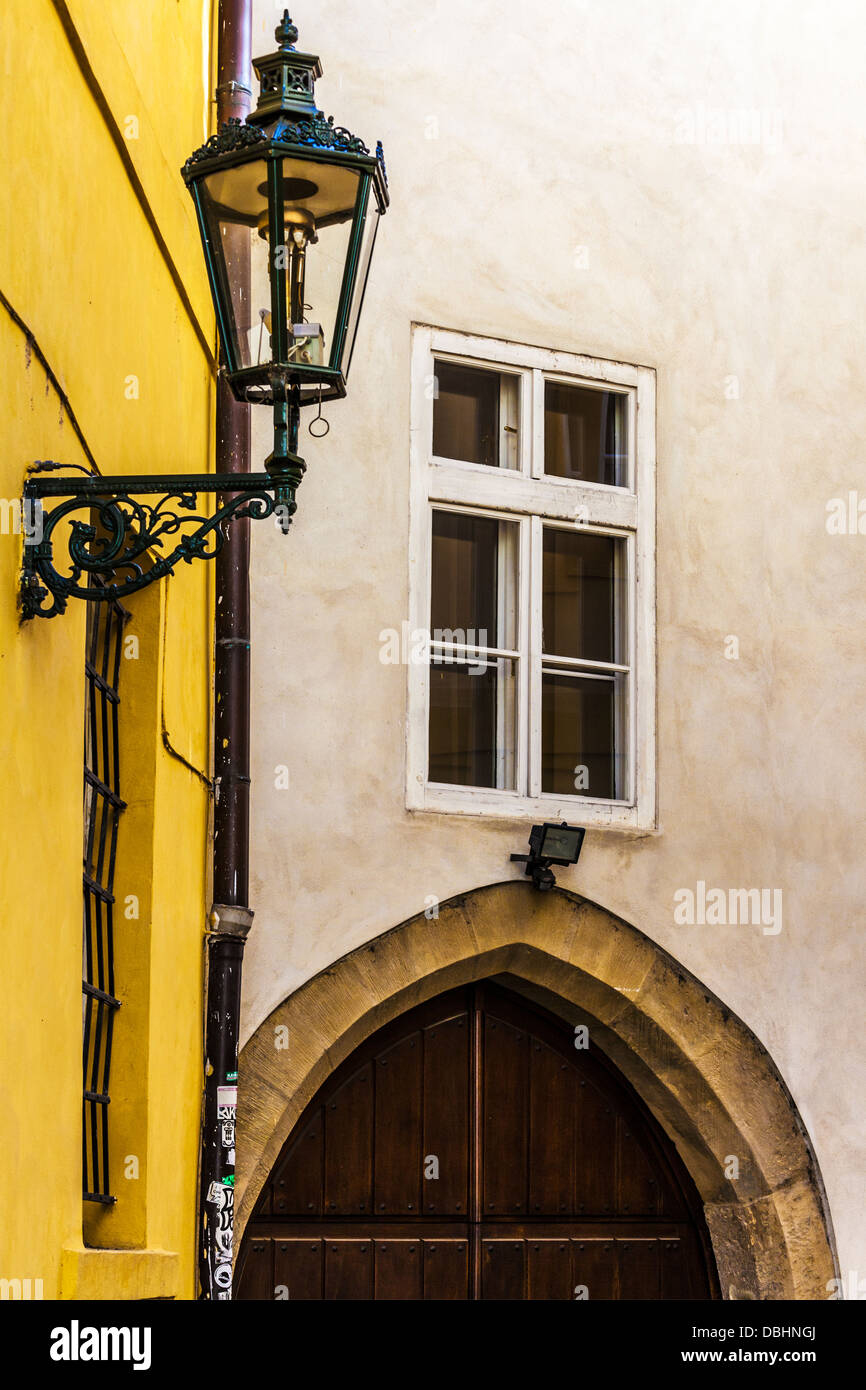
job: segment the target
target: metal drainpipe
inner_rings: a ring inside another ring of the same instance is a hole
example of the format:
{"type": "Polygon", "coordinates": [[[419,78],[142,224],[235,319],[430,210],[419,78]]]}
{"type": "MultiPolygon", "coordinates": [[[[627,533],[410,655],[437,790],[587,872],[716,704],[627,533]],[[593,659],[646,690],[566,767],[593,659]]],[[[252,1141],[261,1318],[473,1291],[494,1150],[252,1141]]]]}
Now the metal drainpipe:
{"type": "MultiPolygon", "coordinates": [[[[249,905],[250,681],[249,520],[232,523],[224,546],[215,563],[215,663],[213,873],[213,907],[208,921],[205,1087],[200,1159],[201,1183],[199,1230],[200,1297],[205,1300],[231,1299],[234,1210],[234,1136],[242,962],[245,940],[253,918],[249,905]]],[[[218,11],[217,95],[217,127],[233,116],[244,120],[251,107],[251,0],[220,0],[218,11]]],[[[216,471],[249,472],[250,448],[249,406],[237,403],[221,374],[217,386],[216,471]]],[[[249,300],[249,240],[238,248],[238,271],[246,274],[249,300]]]]}

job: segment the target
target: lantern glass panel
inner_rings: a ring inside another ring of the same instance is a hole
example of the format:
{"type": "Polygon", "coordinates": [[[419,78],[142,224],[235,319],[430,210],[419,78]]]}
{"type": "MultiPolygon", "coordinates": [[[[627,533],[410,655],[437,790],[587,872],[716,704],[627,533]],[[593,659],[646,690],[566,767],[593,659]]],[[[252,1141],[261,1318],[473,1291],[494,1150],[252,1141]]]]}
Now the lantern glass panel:
{"type": "MultiPolygon", "coordinates": [[[[266,186],[266,165],[264,160],[257,161],[216,172],[202,180],[201,200],[214,260],[214,272],[222,292],[220,298],[230,306],[229,320],[225,325],[228,340],[225,345],[231,371],[254,365],[258,359],[258,340],[261,322],[256,311],[258,296],[254,288],[263,274],[267,284],[267,243],[258,236],[258,224],[267,214],[267,197],[259,189],[266,186]]],[[[268,338],[265,334],[265,352],[269,355],[268,338]]]]}
{"type": "Polygon", "coordinates": [[[319,229],[331,223],[350,220],[354,212],[360,175],[358,170],[314,159],[307,160],[293,155],[282,160],[284,200],[287,207],[304,207],[312,215],[319,229]]]}
{"type": "MultiPolygon", "coordinates": [[[[356,170],[292,156],[282,160],[285,231],[281,246],[286,279],[287,360],[308,367],[336,365],[338,317],[345,264],[350,245],[361,174],[356,170]]],[[[215,272],[223,284],[223,297],[231,303],[231,322],[227,325],[233,369],[269,365],[273,361],[267,163],[259,159],[212,173],[205,178],[202,200],[216,258],[215,272]]]]}
{"type": "Polygon", "coordinates": [[[352,225],[351,219],[318,229],[318,242],[308,248],[306,257],[305,300],[304,320],[320,326],[323,337],[322,350],[325,364],[335,365],[331,361],[336,339],[337,318],[342,280],[352,225]]]}
{"type": "Polygon", "coordinates": [[[371,180],[368,186],[356,275],[351,291],[351,299],[349,304],[342,360],[342,368],[344,376],[348,376],[352,358],[377,231],[381,213],[371,180]]]}

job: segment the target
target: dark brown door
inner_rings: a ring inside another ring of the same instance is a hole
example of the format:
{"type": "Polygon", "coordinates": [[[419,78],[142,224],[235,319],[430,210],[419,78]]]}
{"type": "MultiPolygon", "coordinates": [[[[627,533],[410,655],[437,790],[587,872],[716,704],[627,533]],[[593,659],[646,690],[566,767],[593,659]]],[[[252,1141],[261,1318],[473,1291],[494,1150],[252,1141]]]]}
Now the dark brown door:
{"type": "Polygon", "coordinates": [[[238,1265],[237,1299],[339,1300],[442,1300],[707,1299],[719,1296],[698,1194],[670,1142],[620,1073],[566,1023],[498,985],[487,982],[445,993],[410,1011],[374,1035],[334,1073],[312,1102],[285,1144],[247,1228],[238,1265]]]}

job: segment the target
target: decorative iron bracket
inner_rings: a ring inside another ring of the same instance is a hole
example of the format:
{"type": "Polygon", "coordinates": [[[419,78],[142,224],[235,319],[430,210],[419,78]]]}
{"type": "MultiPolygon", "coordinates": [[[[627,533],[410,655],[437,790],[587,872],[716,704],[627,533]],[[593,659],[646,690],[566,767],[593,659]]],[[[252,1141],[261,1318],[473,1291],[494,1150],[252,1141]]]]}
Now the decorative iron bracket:
{"type": "Polygon", "coordinates": [[[25,545],[21,585],[22,618],[51,617],[64,612],[70,596],[97,603],[121,599],[174,572],[177,562],[214,558],[224,546],[228,523],[237,519],[263,520],[275,514],[285,535],[296,507],[295,492],[306,466],[296,455],[284,455],[278,471],[258,473],[105,477],[88,475],[83,478],[32,476],[71,466],[49,461],[34,463],[24,484],[25,545]],[[65,520],[69,528],[64,537],[69,562],[63,574],[54,564],[55,533],[65,520]],[[221,493],[212,516],[194,514],[199,493],[221,493]],[[48,498],[63,499],[49,511],[43,505],[48,498]],[[154,503],[139,500],[148,495],[156,496],[154,503]],[[75,512],[86,513],[85,521],[74,517],[75,512]],[[91,586],[91,575],[102,581],[91,586]]]}

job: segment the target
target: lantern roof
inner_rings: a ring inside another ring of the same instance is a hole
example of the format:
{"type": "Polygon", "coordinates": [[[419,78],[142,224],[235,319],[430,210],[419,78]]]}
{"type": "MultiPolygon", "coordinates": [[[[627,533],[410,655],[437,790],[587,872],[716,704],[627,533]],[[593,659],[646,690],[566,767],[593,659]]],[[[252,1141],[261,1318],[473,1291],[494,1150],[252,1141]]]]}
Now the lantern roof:
{"type": "Polygon", "coordinates": [[[282,114],[291,118],[316,116],[316,109],[314,87],[316,78],[323,74],[319,56],[298,51],[294,46],[298,38],[298,31],[286,9],[274,32],[278,47],[274,53],[253,60],[253,66],[258,77],[260,86],[256,109],[248,118],[252,123],[266,125],[282,114]]]}
{"type": "Polygon", "coordinates": [[[188,184],[210,169],[215,161],[221,164],[262,156],[269,146],[280,150],[294,146],[308,158],[319,153],[339,161],[344,157],[374,170],[382,202],[388,204],[387,174],[382,145],[378,140],[374,154],[363,140],[317,107],[315,97],[315,79],[323,74],[319,56],[296,50],[298,31],[286,9],[276,29],[277,51],[252,61],[261,86],[256,107],[245,120],[231,118],[186,160],[181,173],[188,184]]]}

